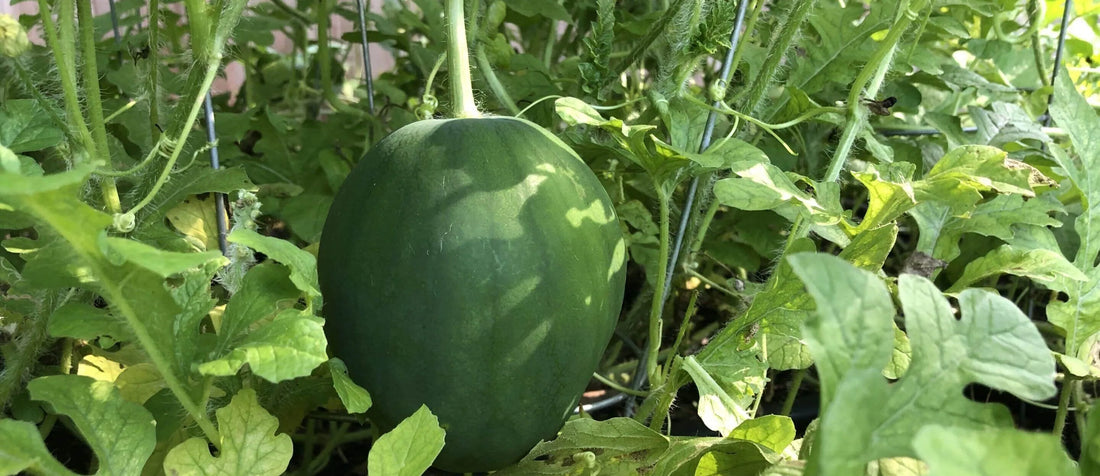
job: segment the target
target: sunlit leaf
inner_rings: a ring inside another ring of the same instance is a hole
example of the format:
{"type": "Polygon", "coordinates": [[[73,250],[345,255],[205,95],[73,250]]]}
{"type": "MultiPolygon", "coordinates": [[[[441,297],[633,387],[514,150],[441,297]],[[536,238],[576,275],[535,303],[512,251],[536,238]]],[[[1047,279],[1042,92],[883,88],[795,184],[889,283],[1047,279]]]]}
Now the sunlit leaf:
{"type": "Polygon", "coordinates": [[[417,411],[397,425],[394,429],[382,436],[372,445],[368,458],[368,472],[373,475],[392,476],[419,476],[430,466],[444,446],[445,431],[439,426],[438,420],[427,407],[422,405],[417,411]]]}
{"type": "Polygon", "coordinates": [[[1074,463],[1065,452],[1058,438],[1048,433],[1031,433],[1008,428],[960,428],[942,425],[927,425],[917,433],[913,443],[917,455],[929,465],[928,476],[1074,476],[1078,474],[1074,463]]]}
{"type": "Polygon", "coordinates": [[[275,434],[279,421],[259,405],[255,391],[248,389],[241,389],[228,405],[216,411],[218,430],[221,439],[217,445],[220,451],[216,457],[211,454],[208,442],[201,438],[190,438],[169,451],[163,465],[165,473],[184,476],[193,475],[223,475],[258,476],[283,474],[292,457],[293,447],[289,434],[275,434]]]}

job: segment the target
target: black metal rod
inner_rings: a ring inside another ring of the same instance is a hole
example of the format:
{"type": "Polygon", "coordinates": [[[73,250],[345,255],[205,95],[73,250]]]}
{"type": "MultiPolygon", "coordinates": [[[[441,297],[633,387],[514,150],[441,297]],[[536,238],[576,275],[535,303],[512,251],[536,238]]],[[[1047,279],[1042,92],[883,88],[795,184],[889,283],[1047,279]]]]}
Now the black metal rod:
{"type": "MultiPolygon", "coordinates": [[[[217,139],[211,93],[208,91],[205,97],[204,106],[205,121],[207,126],[207,136],[210,147],[210,162],[212,169],[216,170],[220,168],[218,150],[216,141],[217,139]]],[[[226,196],[222,193],[215,193],[216,221],[219,249],[223,255],[227,255],[227,250],[228,218],[226,210],[226,196]]]]}
{"type": "MultiPolygon", "coordinates": [[[[920,136],[939,135],[943,132],[935,128],[906,129],[875,128],[875,133],[885,137],[898,136],[920,136]]],[[[967,133],[977,132],[977,127],[967,127],[962,128],[962,132],[967,133]]]]}
{"type": "Polygon", "coordinates": [[[373,115],[374,111],[373,83],[371,63],[367,33],[367,27],[364,0],[356,0],[361,35],[362,57],[364,65],[364,81],[367,91],[368,109],[373,115]]]}
{"type": "MultiPolygon", "coordinates": [[[[666,270],[666,277],[662,294],[653,298],[661,300],[662,305],[666,302],[670,292],[672,279],[683,243],[683,239],[697,192],[699,179],[695,177],[690,183],[671,254],[666,270]]],[[[741,0],[735,22],[731,32],[731,42],[721,69],[719,80],[723,86],[728,83],[734,67],[732,60],[739,43],[749,0],[741,0]]],[[[718,113],[712,109],[708,114],[699,149],[701,153],[710,146],[712,139],[718,113]]],[[[626,414],[632,414],[634,399],[628,397],[624,394],[618,394],[610,399],[594,403],[585,407],[595,410],[609,407],[625,399],[627,403],[626,414]]],[[[639,362],[632,384],[632,388],[639,389],[647,379],[646,370],[643,357],[639,362]]],[[[720,106],[722,98],[717,98],[714,104],[716,108],[720,106]]]]}
{"type": "Polygon", "coordinates": [[[121,36],[119,26],[117,13],[115,4],[115,0],[109,0],[108,2],[113,34],[116,45],[121,45],[121,36]]]}
{"type": "MultiPolygon", "coordinates": [[[[691,181],[681,216],[670,259],[667,265],[666,278],[661,299],[663,304],[667,299],[670,293],[672,279],[683,243],[683,239],[694,202],[698,187],[699,178],[695,177],[691,181]]],[[[732,60],[739,41],[744,20],[749,0],[742,0],[739,5],[735,24],[731,33],[731,44],[724,61],[718,81],[723,87],[728,83],[733,70],[732,60]]],[[[714,108],[708,114],[699,149],[700,153],[704,152],[711,144],[718,114],[714,108]]],[[[714,107],[719,108],[723,99],[719,98],[714,101],[714,107]]]]}
{"type": "MultiPolygon", "coordinates": [[[[1050,84],[1053,86],[1057,78],[1058,72],[1062,65],[1065,41],[1067,35],[1068,25],[1072,12],[1073,5],[1071,0],[1066,0],[1064,4],[1064,8],[1056,51],[1054,64],[1052,68],[1050,84]]],[[[1047,109],[1042,118],[1042,123],[1044,127],[1050,126],[1051,118],[1049,112],[1049,108],[1053,101],[1054,94],[1051,94],[1048,98],[1047,105],[1047,109]]]]}

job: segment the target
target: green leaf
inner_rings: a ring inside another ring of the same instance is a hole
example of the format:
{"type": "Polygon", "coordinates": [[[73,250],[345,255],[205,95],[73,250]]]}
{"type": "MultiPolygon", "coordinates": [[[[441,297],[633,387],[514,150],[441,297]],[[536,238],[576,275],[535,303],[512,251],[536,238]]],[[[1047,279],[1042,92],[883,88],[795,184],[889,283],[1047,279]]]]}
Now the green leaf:
{"type": "Polygon", "coordinates": [[[38,428],[33,424],[21,421],[2,419],[0,423],[0,474],[18,474],[26,471],[38,474],[71,475],[76,475],[55,459],[45,446],[38,428]]]}
{"type": "Polygon", "coordinates": [[[199,365],[198,369],[201,374],[215,376],[233,376],[245,363],[249,364],[252,373],[273,383],[309,375],[318,366],[327,360],[326,349],[327,343],[320,320],[310,314],[291,309],[281,312],[274,321],[248,333],[244,338],[234,345],[229,353],[219,358],[199,365]]]}
{"type": "Polygon", "coordinates": [[[256,189],[242,168],[231,168],[213,169],[206,167],[193,167],[172,177],[154,197],[152,201],[136,215],[137,226],[130,236],[135,239],[160,248],[166,248],[178,251],[187,251],[193,249],[179,234],[169,229],[164,223],[167,214],[190,196],[210,192],[232,193],[241,190],[252,190],[256,189]]]}
{"type": "Polygon", "coordinates": [[[1054,396],[1054,360],[1035,326],[1013,303],[993,293],[975,289],[966,289],[957,296],[962,319],[956,319],[946,298],[926,278],[905,274],[899,278],[898,287],[912,349],[912,360],[908,370],[898,382],[888,386],[880,373],[891,355],[893,303],[880,278],[829,255],[800,254],[787,258],[818,305],[817,316],[806,324],[804,332],[819,369],[823,400],[821,421],[809,465],[823,474],[852,474],[861,471],[868,461],[897,456],[915,456],[911,438],[923,426],[942,423],[971,428],[1012,425],[1007,410],[1000,406],[973,402],[962,396],[965,386],[973,381],[1036,401],[1054,396]]]}
{"type": "Polygon", "coordinates": [[[98,474],[120,475],[125,474],[139,474],[153,451],[156,441],[154,420],[151,414],[141,406],[122,399],[114,384],[76,375],[58,375],[37,378],[27,385],[32,399],[47,402],[57,414],[68,416],[96,455],[99,466],[98,474]]]}
{"type": "Polygon", "coordinates": [[[707,355],[716,366],[712,369],[705,369],[693,355],[683,358],[683,368],[691,377],[699,391],[698,414],[706,426],[724,436],[728,436],[732,430],[751,418],[748,409],[756,396],[763,388],[767,367],[755,357],[756,352],[735,352],[739,349],[727,347],[720,353],[712,353],[707,355]],[[731,375],[721,371],[737,367],[738,360],[745,364],[744,369],[731,375]],[[724,362],[716,362],[720,358],[724,358],[724,362]],[[716,375],[723,381],[716,380],[716,375]]]}
{"type": "Polygon", "coordinates": [[[108,258],[118,265],[128,262],[146,269],[163,278],[191,269],[197,268],[209,262],[214,262],[219,266],[223,266],[229,262],[219,251],[211,251],[200,253],[188,253],[165,251],[134,240],[115,237],[108,237],[104,235],[104,251],[108,258]]]}
{"type": "Polygon", "coordinates": [[[444,446],[445,432],[439,425],[438,420],[425,405],[421,405],[419,409],[400,423],[394,429],[382,436],[372,445],[368,457],[368,474],[384,476],[418,476],[428,469],[444,446]]]}
{"type": "Polygon", "coordinates": [[[584,418],[579,418],[567,421],[555,440],[541,442],[533,448],[523,460],[494,474],[501,476],[539,474],[584,474],[584,470],[597,468],[610,474],[634,474],[640,468],[652,465],[670,446],[670,439],[630,418],[617,417],[601,421],[584,418]],[[590,459],[577,457],[585,453],[592,454],[590,459]]]}
{"type": "Polygon", "coordinates": [[[74,302],[69,302],[55,310],[50,317],[48,328],[50,335],[57,338],[68,337],[77,339],[90,340],[106,335],[120,341],[128,341],[133,339],[132,335],[123,321],[114,317],[105,309],[96,308],[87,304],[74,302]]]}
{"type": "Polygon", "coordinates": [[[1064,282],[1060,287],[1067,289],[1068,301],[1052,300],[1047,306],[1047,315],[1049,321],[1066,331],[1066,354],[1081,359],[1090,360],[1091,348],[1084,345],[1089,339],[1100,331],[1100,267],[1085,270],[1087,281],[1081,282],[1064,282]]]}
{"type": "Polygon", "coordinates": [[[328,362],[334,388],[345,408],[348,412],[353,414],[366,412],[372,405],[372,400],[367,390],[354,383],[348,375],[347,368],[343,361],[337,358],[332,358],[328,362]]]}
{"type": "Polygon", "coordinates": [[[1069,374],[1079,378],[1094,377],[1100,377],[1100,369],[1097,369],[1084,360],[1056,352],[1054,352],[1055,358],[1069,374]]]}
{"type": "Polygon", "coordinates": [[[1100,190],[1100,143],[1095,131],[1100,130],[1100,120],[1086,100],[1075,89],[1071,80],[1064,75],[1055,83],[1054,100],[1050,110],[1052,116],[1070,137],[1077,155],[1076,160],[1057,146],[1051,147],[1050,151],[1064,173],[1080,191],[1083,210],[1074,221],[1074,228],[1080,239],[1080,245],[1074,257],[1074,264],[1088,276],[1088,282],[1063,282],[1063,288],[1068,296],[1068,300],[1051,302],[1047,310],[1050,321],[1066,331],[1066,355],[1088,360],[1090,350],[1083,345],[1100,330],[1100,290],[1100,269],[1094,266],[1100,247],[1100,190]]]}
{"type": "MultiPolygon", "coordinates": [[[[653,475],[690,476],[714,470],[723,471],[716,474],[751,475],[758,474],[781,459],[778,455],[763,447],[752,442],[726,438],[692,437],[672,438],[668,451],[661,455],[651,470],[653,475]]],[[[639,472],[610,474],[639,474],[639,472]]]]}
{"type": "MultiPolygon", "coordinates": [[[[803,321],[808,318],[813,307],[812,300],[803,291],[786,260],[780,259],[776,269],[765,284],[764,290],[755,295],[752,303],[739,324],[730,325],[718,332],[698,354],[700,359],[710,359],[710,354],[724,353],[727,347],[738,348],[746,338],[744,334],[755,324],[759,323],[759,334],[765,335],[769,367],[782,370],[809,367],[813,362],[802,341],[800,328],[803,321]]],[[[816,250],[813,242],[807,239],[795,240],[786,251],[785,255],[816,250]]]]}
{"type": "Polygon", "coordinates": [[[627,125],[624,121],[617,118],[605,119],[591,106],[578,99],[570,97],[564,97],[555,100],[555,112],[570,126],[583,125],[597,127],[610,134],[612,143],[606,144],[600,140],[599,145],[642,167],[650,177],[659,192],[667,196],[671,194],[676,184],[684,177],[699,170],[698,164],[670,145],[655,137],[652,133],[657,127],[653,125],[627,125]]]}
{"type": "Polygon", "coordinates": [[[911,184],[907,182],[898,183],[890,181],[888,177],[883,177],[875,167],[869,167],[868,172],[852,172],[853,176],[863,184],[868,190],[868,206],[863,219],[855,229],[856,233],[881,226],[895,221],[901,215],[915,206],[917,204],[911,184]]]}
{"type": "Polygon", "coordinates": [[[1087,276],[1076,268],[1058,252],[1042,249],[1026,250],[1007,245],[1003,245],[968,263],[962,275],[946,292],[957,292],[983,279],[1006,273],[1027,277],[1052,289],[1063,291],[1060,284],[1072,281],[1083,282],[1088,280],[1087,276]]]}
{"type": "Polygon", "coordinates": [[[848,245],[848,235],[837,226],[842,222],[841,210],[829,206],[827,202],[821,202],[798,187],[789,175],[772,164],[755,162],[737,162],[730,167],[737,177],[731,177],[720,180],[714,184],[713,189],[716,199],[725,205],[744,210],[772,210],[793,223],[800,217],[807,218],[815,226],[814,231],[833,242],[843,246],[848,245]]]}
{"type": "Polygon", "coordinates": [[[708,428],[717,431],[724,436],[728,436],[730,431],[739,427],[749,416],[746,411],[750,404],[763,390],[766,380],[767,365],[762,359],[760,346],[753,345],[737,347],[728,346],[704,355],[684,357],[684,368],[696,383],[700,390],[699,414],[708,428]]]}
{"type": "Polygon", "coordinates": [[[1081,192],[1085,208],[1075,221],[1075,229],[1081,238],[1081,244],[1074,261],[1079,268],[1091,267],[1100,251],[1100,205],[1100,162],[1100,138],[1096,135],[1100,127],[1100,118],[1083,96],[1076,89],[1068,74],[1060,74],[1055,84],[1053,101],[1050,107],[1050,113],[1060,127],[1066,131],[1074,147],[1078,160],[1073,160],[1056,147],[1052,148],[1052,153],[1070,179],[1081,192]]]}
{"type": "Polygon", "coordinates": [[[794,441],[796,433],[793,421],[788,416],[778,415],[765,415],[744,422],[728,434],[728,438],[749,441],[760,445],[776,453],[781,453],[794,441]]]}
{"type": "Polygon", "coordinates": [[[921,181],[930,182],[942,180],[956,180],[960,182],[971,182],[984,188],[998,191],[1002,193],[1012,193],[1027,196],[1035,196],[1030,184],[1032,169],[1024,164],[1007,159],[1007,152],[993,147],[972,145],[955,148],[941,158],[925,176],[921,181]]]}
{"type": "MultiPolygon", "coordinates": [[[[1065,452],[1058,438],[1048,433],[1032,433],[1006,428],[988,428],[984,429],[962,428],[939,425],[927,425],[917,433],[913,443],[916,454],[929,465],[928,476],[1071,476],[1078,474],[1074,463],[1065,452]]],[[[1093,474],[1082,470],[1081,474],[1093,474]]]]}
{"type": "Polygon", "coordinates": [[[214,354],[220,355],[253,324],[263,319],[275,316],[279,311],[293,306],[301,294],[288,279],[287,269],[274,263],[265,262],[255,266],[246,273],[239,290],[232,296],[227,304],[219,325],[216,326],[218,336],[214,354]]]}
{"type": "Polygon", "coordinates": [[[564,97],[555,100],[555,110],[559,117],[569,125],[573,126],[581,124],[600,127],[609,123],[597,110],[580,99],[571,97],[564,97]]]}
{"type": "Polygon", "coordinates": [[[525,16],[541,16],[553,20],[570,21],[572,17],[569,13],[561,4],[559,0],[504,0],[508,7],[525,16]]]}
{"type": "Polygon", "coordinates": [[[12,152],[17,153],[36,151],[57,145],[64,139],[64,133],[51,120],[49,116],[42,113],[44,107],[34,100],[26,99],[7,99],[0,109],[0,145],[4,146],[12,152]]]}
{"type": "Polygon", "coordinates": [[[307,306],[310,299],[315,305],[320,306],[321,299],[316,268],[316,258],[308,252],[299,248],[289,241],[261,235],[251,230],[239,227],[228,236],[228,241],[243,245],[265,254],[270,258],[283,264],[290,269],[290,280],[307,295],[307,306]]]}
{"type": "Polygon", "coordinates": [[[181,366],[180,373],[191,376],[194,372],[193,364],[202,361],[212,350],[214,343],[209,334],[202,332],[202,324],[218,302],[211,295],[210,283],[220,267],[214,262],[208,262],[204,267],[184,272],[169,291],[173,300],[179,308],[179,312],[173,319],[173,333],[174,353],[181,366]]]}
{"type": "Polygon", "coordinates": [[[852,79],[852,72],[866,62],[876,48],[876,42],[870,38],[873,33],[889,26],[889,8],[872,8],[868,10],[849,2],[845,7],[817,8],[807,21],[808,25],[805,42],[813,47],[805,48],[805,54],[789,56],[794,64],[786,82],[787,86],[809,91],[823,90],[832,82],[838,87],[847,87],[852,79]],[[836,25],[847,25],[837,29],[836,25]]]}
{"type": "Polygon", "coordinates": [[[217,457],[211,455],[208,442],[201,438],[191,438],[171,449],[165,458],[163,466],[165,473],[183,476],[194,475],[225,475],[252,476],[279,475],[285,471],[293,454],[293,445],[289,435],[276,433],[279,421],[259,405],[255,391],[251,389],[242,389],[236,394],[228,405],[216,411],[220,440],[217,445],[220,451],[217,457]]]}
{"type": "Polygon", "coordinates": [[[891,324],[895,313],[893,303],[883,282],[875,275],[851,266],[837,257],[815,254],[796,254],[787,258],[795,274],[802,280],[817,306],[813,317],[805,323],[804,334],[815,361],[821,384],[821,406],[826,409],[836,396],[835,385],[842,382],[849,371],[875,368],[876,373],[884,368],[892,349],[893,335],[891,324]]]}
{"type": "Polygon", "coordinates": [[[1049,215],[1051,212],[1060,210],[1060,204],[1053,204],[1049,201],[1040,199],[1025,200],[1020,195],[999,195],[988,201],[978,205],[969,212],[969,216],[956,216],[949,205],[927,201],[922,202],[910,212],[916,221],[920,230],[917,246],[917,250],[930,255],[934,258],[949,262],[960,255],[959,241],[965,233],[972,233],[995,237],[1007,242],[1013,242],[1015,226],[1032,225],[1045,227],[1060,226],[1060,222],[1049,215]]]}
{"type": "Polygon", "coordinates": [[[769,159],[762,150],[744,141],[734,138],[720,138],[715,141],[701,154],[685,153],[687,157],[703,166],[715,169],[727,168],[736,163],[768,163],[769,159]]]}

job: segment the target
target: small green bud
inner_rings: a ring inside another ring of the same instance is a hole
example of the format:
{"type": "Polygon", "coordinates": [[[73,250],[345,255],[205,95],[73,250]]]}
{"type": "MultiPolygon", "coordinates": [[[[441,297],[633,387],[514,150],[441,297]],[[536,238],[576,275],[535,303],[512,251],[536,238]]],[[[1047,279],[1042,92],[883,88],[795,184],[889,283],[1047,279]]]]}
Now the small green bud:
{"type": "Polygon", "coordinates": [[[7,14],[0,14],[0,55],[11,57],[18,57],[30,48],[30,44],[29,39],[25,30],[18,22],[15,18],[7,14]]]}
{"type": "Polygon", "coordinates": [[[495,32],[503,22],[507,11],[506,3],[500,0],[495,0],[488,6],[485,18],[485,32],[495,32]]]}
{"type": "Polygon", "coordinates": [[[118,231],[124,233],[132,231],[136,225],[136,218],[133,212],[129,212],[125,213],[117,213],[113,215],[113,228],[118,231]]]}
{"type": "Polygon", "coordinates": [[[724,101],[727,90],[727,83],[723,80],[719,79],[708,86],[708,97],[713,102],[717,102],[724,101]]]}
{"type": "Polygon", "coordinates": [[[432,118],[433,117],[438,106],[438,101],[436,97],[430,93],[426,93],[422,98],[420,104],[415,107],[415,113],[419,119],[423,120],[432,118]]]}

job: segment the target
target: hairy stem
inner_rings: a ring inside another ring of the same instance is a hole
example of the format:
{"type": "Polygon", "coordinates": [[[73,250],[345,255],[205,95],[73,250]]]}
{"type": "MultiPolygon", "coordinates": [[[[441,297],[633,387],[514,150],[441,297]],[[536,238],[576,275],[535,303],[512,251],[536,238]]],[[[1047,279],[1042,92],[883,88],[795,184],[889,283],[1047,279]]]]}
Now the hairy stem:
{"type": "Polygon", "coordinates": [[[901,36],[908,28],[916,16],[915,12],[910,11],[909,0],[901,0],[898,6],[903,12],[891,27],[887,35],[869,61],[860,72],[853,84],[848,97],[848,120],[823,181],[830,182],[837,180],[858,134],[866,125],[867,110],[861,103],[862,97],[875,98],[885,75],[889,70],[901,36]]]}
{"type": "Polygon", "coordinates": [[[731,64],[731,71],[735,71],[740,63],[743,55],[749,42],[748,38],[750,38],[760,13],[766,0],[756,0],[753,9],[745,21],[743,35],[737,45],[730,45],[735,49],[731,64]]]}
{"type": "Polygon", "coordinates": [[[464,118],[480,117],[480,113],[477,109],[473,94],[466,34],[463,0],[446,0],[446,13],[448,32],[448,54],[449,80],[453,105],[453,113],[455,117],[464,118]]]}
{"type": "Polygon", "coordinates": [[[1073,393],[1074,386],[1077,384],[1077,380],[1067,373],[1063,382],[1059,399],[1058,408],[1056,412],[1052,433],[1060,439],[1063,437],[1070,400],[1073,393]]]}
{"type": "Polygon", "coordinates": [[[809,14],[812,10],[817,0],[803,0],[796,3],[793,10],[785,17],[776,35],[776,39],[766,58],[763,66],[751,85],[742,110],[746,111],[751,115],[759,105],[778,68],[809,14]]]}
{"type": "MultiPolygon", "coordinates": [[[[54,23],[50,16],[50,7],[46,0],[38,0],[39,8],[47,42],[52,51],[61,82],[68,125],[71,130],[75,131],[81,145],[89,154],[95,150],[90,132],[84,122],[77,90],[75,68],[76,61],[75,46],[74,6],[71,0],[59,0],[58,24],[54,23]]],[[[79,163],[82,155],[76,154],[73,161],[79,163]]]]}
{"type": "MultiPolygon", "coordinates": [[[[95,149],[96,159],[92,162],[107,165],[111,163],[106,134],[104,117],[100,95],[99,76],[96,57],[94,23],[90,9],[90,0],[78,0],[77,6],[83,64],[83,86],[95,149]]],[[[112,213],[117,213],[122,209],[114,178],[107,177],[99,181],[102,197],[107,210],[112,213]]]]}
{"type": "Polygon", "coordinates": [[[513,116],[518,116],[520,110],[494,72],[482,45],[475,46],[475,57],[480,71],[488,84],[490,89],[501,103],[509,112],[513,116]]]}
{"type": "Polygon", "coordinates": [[[800,369],[795,372],[791,385],[791,386],[785,399],[780,414],[785,416],[789,416],[793,408],[795,402],[802,382],[807,372],[807,369],[800,369]]]}
{"type": "Polygon", "coordinates": [[[666,369],[664,381],[668,381],[672,374],[672,366],[670,360],[674,359],[677,355],[686,333],[690,319],[694,316],[697,309],[697,300],[699,293],[697,290],[691,294],[688,305],[681,323],[675,340],[671,348],[670,356],[666,360],[666,369]]]}
{"type": "Polygon", "coordinates": [[[649,330],[647,354],[646,375],[649,376],[654,387],[661,385],[662,376],[657,372],[658,366],[658,353],[660,349],[663,321],[661,317],[663,305],[663,298],[667,271],[664,264],[669,261],[670,245],[670,200],[668,194],[658,186],[659,218],[660,227],[659,236],[659,247],[657,263],[656,289],[654,293],[649,319],[649,330]]]}

